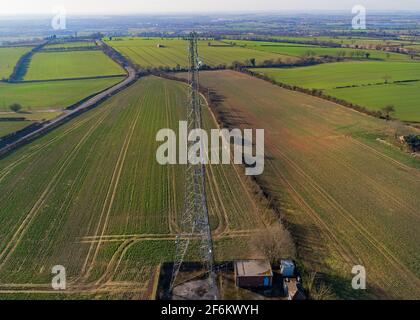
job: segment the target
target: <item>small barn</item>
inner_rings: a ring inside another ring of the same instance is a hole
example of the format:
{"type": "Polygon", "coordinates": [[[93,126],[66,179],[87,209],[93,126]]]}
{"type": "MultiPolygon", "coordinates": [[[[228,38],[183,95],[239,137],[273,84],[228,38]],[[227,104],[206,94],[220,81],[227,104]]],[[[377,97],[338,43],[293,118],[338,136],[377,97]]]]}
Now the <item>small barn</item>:
{"type": "Polygon", "coordinates": [[[271,266],[268,260],[243,260],[234,262],[235,280],[237,287],[271,287],[272,285],[273,274],[271,266]]]}

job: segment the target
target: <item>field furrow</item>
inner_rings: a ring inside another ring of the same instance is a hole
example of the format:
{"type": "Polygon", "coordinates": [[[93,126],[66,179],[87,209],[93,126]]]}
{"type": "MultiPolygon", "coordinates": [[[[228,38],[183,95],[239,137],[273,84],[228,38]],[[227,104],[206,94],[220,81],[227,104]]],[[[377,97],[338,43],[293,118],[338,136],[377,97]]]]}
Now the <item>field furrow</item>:
{"type": "Polygon", "coordinates": [[[335,104],[303,94],[285,90],[261,80],[230,71],[203,72],[201,79],[204,86],[210,88],[223,97],[220,107],[234,121],[241,127],[264,128],[266,133],[266,170],[260,181],[279,203],[299,245],[300,257],[311,268],[322,271],[327,280],[336,288],[336,295],[344,297],[362,297],[350,289],[351,269],[353,265],[361,264],[365,266],[370,280],[371,293],[379,297],[404,297],[405,288],[409,288],[410,296],[419,296],[420,270],[417,244],[420,240],[417,230],[419,225],[420,203],[415,190],[420,189],[418,177],[419,173],[418,163],[400,150],[378,142],[377,137],[393,133],[389,123],[363,115],[335,104]]]}

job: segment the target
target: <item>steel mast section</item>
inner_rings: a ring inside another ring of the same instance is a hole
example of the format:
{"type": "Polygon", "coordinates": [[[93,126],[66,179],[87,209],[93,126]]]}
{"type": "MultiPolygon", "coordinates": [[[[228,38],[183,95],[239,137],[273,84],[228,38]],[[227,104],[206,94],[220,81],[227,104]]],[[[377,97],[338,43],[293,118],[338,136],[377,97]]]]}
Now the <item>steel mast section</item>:
{"type": "MultiPolygon", "coordinates": [[[[178,274],[187,252],[192,239],[199,241],[199,253],[204,269],[208,276],[209,287],[211,291],[215,293],[214,299],[218,299],[218,290],[216,284],[214,267],[213,247],[209,219],[205,183],[205,175],[204,154],[208,150],[204,150],[202,138],[195,141],[187,141],[188,152],[193,144],[201,143],[201,163],[197,164],[192,164],[187,160],[185,176],[185,188],[184,209],[181,221],[181,232],[177,235],[175,257],[170,289],[172,291],[178,274]]],[[[195,129],[201,129],[202,125],[201,100],[199,90],[199,73],[200,63],[198,53],[198,45],[197,34],[194,32],[189,35],[189,65],[187,119],[188,134],[195,129]]]]}

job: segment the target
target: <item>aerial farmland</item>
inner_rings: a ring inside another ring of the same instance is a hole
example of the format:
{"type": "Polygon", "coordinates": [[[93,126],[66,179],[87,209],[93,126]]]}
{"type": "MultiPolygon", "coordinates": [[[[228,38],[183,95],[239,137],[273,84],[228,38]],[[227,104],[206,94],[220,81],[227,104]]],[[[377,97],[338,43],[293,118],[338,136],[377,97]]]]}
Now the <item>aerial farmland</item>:
{"type": "Polygon", "coordinates": [[[71,52],[42,52],[35,55],[32,60],[28,68],[28,71],[23,80],[52,80],[74,78],[80,78],[95,77],[117,75],[123,75],[124,71],[114,62],[107,57],[102,51],[73,51],[71,52]]]}
{"type": "Polygon", "coordinates": [[[420,71],[420,61],[395,62],[387,61],[351,61],[288,69],[266,68],[255,68],[256,72],[264,74],[276,81],[296,86],[323,91],[325,94],[363,106],[371,110],[379,110],[387,105],[393,105],[395,109],[395,117],[401,120],[416,122],[420,122],[420,112],[418,106],[419,92],[418,88],[420,71]]]}
{"type": "MultiPolygon", "coordinates": [[[[343,281],[340,271],[347,263],[354,264],[356,259],[371,267],[371,282],[377,282],[377,286],[383,288],[389,285],[413,286],[411,290],[418,290],[417,280],[419,273],[417,251],[417,209],[419,205],[416,193],[419,187],[418,172],[419,164],[389,147],[378,142],[374,136],[379,132],[392,135],[392,129],[377,120],[356,113],[333,104],[282,89],[258,79],[232,72],[206,72],[201,75],[203,85],[214,89],[226,98],[221,106],[225,112],[227,108],[234,119],[239,112],[247,123],[255,121],[255,126],[270,128],[266,141],[267,153],[270,157],[266,172],[261,178],[286,211],[285,218],[306,236],[301,239],[305,257],[310,261],[314,260],[333,269],[337,282],[343,281]],[[398,268],[408,268],[405,281],[397,273],[398,268]],[[262,96],[256,95],[251,99],[250,92],[259,92],[262,96]],[[386,281],[381,279],[384,272],[389,272],[386,281]],[[397,244],[397,238],[407,245],[397,244]],[[412,185],[412,189],[405,189],[405,185],[412,185]],[[229,92],[241,92],[234,96],[229,92]],[[395,281],[387,281],[396,275],[395,281]],[[325,258],[320,258],[322,251],[325,258]],[[385,228],[378,228],[379,224],[385,228]]],[[[395,287],[388,291],[401,291],[395,287]]]]}
{"type": "MultiPolygon", "coordinates": [[[[48,287],[49,270],[44,266],[51,264],[51,251],[65,253],[65,257],[58,254],[57,259],[66,259],[69,279],[75,292],[84,287],[94,295],[97,291],[108,297],[126,294],[136,287],[136,297],[147,298],[147,286],[153,284],[149,278],[138,278],[138,272],[130,272],[131,268],[142,269],[141,274],[153,273],[161,262],[170,261],[182,206],[182,168],[161,166],[154,161],[154,144],[149,144],[158,128],[166,124],[173,128],[185,111],[182,107],[186,98],[185,84],[154,78],[145,78],[125,92],[116,96],[101,107],[20,150],[12,157],[2,160],[1,181],[2,189],[9,191],[1,196],[11,201],[2,201],[2,220],[2,235],[9,240],[3,242],[0,273],[3,283],[13,283],[19,286],[24,284],[48,287]],[[35,240],[47,238],[35,249],[30,246],[35,240]],[[115,289],[124,278],[126,289],[115,289]],[[63,150],[52,157],[48,150],[63,150]],[[155,250],[149,248],[163,248],[157,258],[155,250]],[[22,177],[21,184],[15,185],[16,177],[22,177]],[[106,154],[106,157],[95,157],[95,154],[106,154]],[[143,159],[141,167],[138,161],[139,156],[143,159]],[[32,188],[26,189],[29,180],[32,188]],[[84,210],[89,206],[89,216],[84,210]],[[127,126],[131,129],[127,132],[123,129],[127,126]],[[29,210],[30,215],[21,215],[29,210]]],[[[253,257],[246,250],[246,237],[264,226],[270,219],[269,214],[253,202],[253,196],[240,177],[240,170],[231,165],[210,167],[208,171],[208,182],[211,193],[209,204],[217,251],[218,240],[228,239],[234,245],[237,233],[244,249],[234,252],[237,257],[253,257]]],[[[207,126],[215,126],[213,118],[206,111],[205,120],[207,126]]],[[[222,259],[226,252],[216,252],[222,259]]]]}
{"type": "Polygon", "coordinates": [[[1,48],[0,46],[0,79],[8,79],[9,77],[12,73],[14,68],[20,57],[26,53],[31,50],[31,47],[7,47],[1,48]]]}
{"type": "MultiPolygon", "coordinates": [[[[112,46],[141,67],[169,67],[174,68],[178,66],[181,68],[186,68],[188,64],[188,60],[185,54],[187,48],[185,40],[181,39],[140,38],[114,38],[107,40],[108,44],[112,46]]],[[[215,41],[211,40],[199,40],[200,57],[203,63],[210,66],[230,66],[233,62],[238,61],[243,62],[252,58],[256,59],[256,63],[261,63],[266,60],[273,59],[277,60],[279,59],[294,58],[289,56],[275,53],[259,51],[235,46],[221,41],[215,41]]]]}
{"type": "Polygon", "coordinates": [[[42,120],[48,120],[53,119],[59,115],[67,108],[122,81],[126,73],[124,69],[98,49],[94,41],[85,42],[74,42],[47,44],[43,46],[43,50],[38,51],[25,58],[24,54],[29,54],[34,47],[0,48],[0,54],[2,58],[0,62],[0,71],[4,72],[3,77],[4,81],[0,83],[0,119],[16,119],[11,123],[7,123],[2,126],[0,137],[11,134],[42,120]],[[11,109],[13,105],[18,106],[18,113],[11,109]],[[16,79],[12,79],[17,71],[19,75],[16,79]]]}
{"type": "Polygon", "coordinates": [[[275,305],[280,300],[420,300],[420,197],[420,44],[419,13],[377,13],[369,17],[368,30],[351,29],[348,15],[336,12],[301,14],[258,13],[226,14],[99,15],[89,11],[93,16],[71,16],[66,27],[54,28],[61,20],[38,18],[15,19],[6,29],[0,16],[0,300],[268,300],[275,305]]]}

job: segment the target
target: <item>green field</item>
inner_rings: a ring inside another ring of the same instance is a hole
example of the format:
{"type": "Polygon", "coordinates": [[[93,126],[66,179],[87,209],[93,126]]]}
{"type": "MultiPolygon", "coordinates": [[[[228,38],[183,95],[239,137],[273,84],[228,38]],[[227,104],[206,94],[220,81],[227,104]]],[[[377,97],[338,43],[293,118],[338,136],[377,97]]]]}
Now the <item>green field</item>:
{"type": "Polygon", "coordinates": [[[9,111],[9,105],[13,103],[20,103],[23,107],[23,111],[35,111],[52,109],[57,110],[61,110],[79,101],[86,97],[103,90],[121,81],[122,77],[120,78],[88,79],[84,80],[58,81],[29,83],[0,83],[0,111],[9,111]]]}
{"type": "MultiPolygon", "coordinates": [[[[344,36],[317,36],[297,37],[275,36],[260,36],[259,38],[262,40],[269,38],[275,40],[286,41],[292,41],[308,43],[317,43],[322,42],[338,44],[344,46],[357,47],[355,46],[371,49],[376,49],[377,46],[406,46],[414,43],[410,40],[406,39],[383,39],[370,37],[344,36]]],[[[237,41],[235,40],[228,40],[231,41],[237,41]]]]}
{"type": "Polygon", "coordinates": [[[414,62],[347,62],[341,63],[322,64],[314,66],[294,68],[258,68],[253,70],[266,75],[279,82],[306,88],[323,90],[327,94],[359,104],[373,110],[377,110],[389,104],[393,104],[397,111],[395,116],[402,120],[413,121],[420,121],[420,109],[418,103],[420,96],[418,82],[406,83],[393,83],[396,81],[405,81],[420,80],[420,63],[414,62]],[[388,84],[384,84],[387,80],[388,84]]]}
{"type": "Polygon", "coordinates": [[[52,119],[56,117],[62,113],[61,109],[56,111],[54,110],[32,110],[31,112],[27,111],[23,111],[16,113],[17,112],[7,111],[0,111],[0,118],[25,118],[26,121],[38,121],[52,119]]]}
{"type": "MultiPolygon", "coordinates": [[[[29,121],[2,121],[0,118],[0,138],[8,134],[19,130],[31,124],[31,122],[29,121]]],[[[0,117],[1,119],[1,114],[0,117]]]]}
{"type": "MultiPolygon", "coordinates": [[[[187,48],[188,42],[180,39],[140,38],[114,38],[112,41],[106,40],[107,43],[116,49],[140,67],[170,67],[174,68],[178,65],[182,67],[186,67],[188,63],[187,56],[187,48]],[[162,47],[156,47],[160,44],[162,47]]],[[[235,61],[243,62],[248,59],[255,58],[257,64],[261,64],[265,60],[272,60],[292,58],[279,54],[231,46],[225,43],[218,41],[210,41],[201,40],[199,43],[199,50],[200,58],[204,64],[212,66],[225,65],[229,66],[235,61]]]]}
{"type": "Polygon", "coordinates": [[[70,52],[41,52],[34,55],[30,63],[26,74],[23,80],[46,80],[57,79],[78,78],[117,75],[121,75],[125,74],[123,69],[101,51],[72,51],[70,52]]]}
{"type": "Polygon", "coordinates": [[[408,48],[414,49],[420,51],[420,44],[417,44],[413,45],[409,45],[405,47],[408,48]]]}
{"type": "Polygon", "coordinates": [[[325,89],[356,85],[365,85],[381,83],[385,82],[384,76],[389,75],[388,82],[407,80],[420,80],[420,63],[412,62],[369,62],[344,62],[324,64],[306,67],[286,68],[257,68],[252,70],[263,73],[281,82],[308,88],[325,89]]]}
{"type": "Polygon", "coordinates": [[[44,47],[46,49],[69,49],[76,48],[91,47],[96,46],[96,43],[92,41],[76,41],[74,42],[62,42],[49,44],[44,47]]]}
{"type": "Polygon", "coordinates": [[[309,39],[315,41],[321,41],[337,43],[337,44],[355,46],[369,47],[373,49],[377,46],[399,46],[410,43],[408,42],[410,41],[402,40],[380,39],[376,38],[362,37],[350,37],[342,36],[332,37],[323,36],[319,37],[303,38],[304,39],[309,39]]]}
{"type": "Polygon", "coordinates": [[[300,40],[305,40],[321,41],[332,42],[337,43],[343,45],[370,47],[373,49],[378,45],[383,46],[397,46],[406,45],[412,42],[402,39],[401,40],[389,39],[383,39],[364,37],[352,37],[340,36],[332,37],[323,36],[319,37],[312,37],[294,38],[300,40]]]}
{"type": "Polygon", "coordinates": [[[212,89],[224,99],[217,109],[233,127],[265,129],[265,172],[259,180],[266,188],[283,213],[283,219],[288,223],[298,244],[299,258],[309,270],[319,271],[338,297],[344,299],[375,297],[420,299],[420,252],[417,247],[420,242],[419,226],[420,200],[417,193],[420,188],[420,161],[390,144],[396,132],[392,123],[364,115],[330,102],[304,94],[284,89],[254,77],[231,71],[202,71],[200,78],[203,86],[212,89]],[[352,266],[362,264],[366,269],[369,289],[363,292],[351,288],[352,266]]]}
{"type": "Polygon", "coordinates": [[[23,55],[32,49],[32,47],[15,47],[11,48],[7,47],[4,48],[0,47],[0,80],[3,79],[8,79],[10,75],[11,75],[16,64],[22,55],[23,55]]]}
{"type": "Polygon", "coordinates": [[[288,43],[265,42],[259,41],[231,41],[239,46],[267,52],[279,53],[280,54],[298,57],[330,55],[329,56],[346,58],[367,60],[365,54],[369,53],[369,60],[403,61],[411,60],[410,56],[402,54],[385,52],[377,50],[366,50],[342,48],[319,47],[319,46],[288,43]]]}
{"type": "MultiPolygon", "coordinates": [[[[68,288],[61,297],[70,299],[92,294],[96,298],[123,298],[149,299],[155,274],[161,262],[172,260],[175,237],[179,230],[179,220],[183,205],[183,165],[160,166],[154,156],[160,143],[155,141],[157,130],[167,127],[177,129],[179,120],[185,118],[186,86],[181,83],[149,77],[142,79],[124,91],[111,98],[105,103],[0,160],[0,206],[0,297],[7,298],[25,295],[30,298],[40,294],[58,294],[50,289],[51,267],[58,264],[66,266],[68,288]]],[[[254,254],[247,248],[247,240],[254,231],[264,228],[267,211],[255,204],[253,196],[243,179],[243,168],[230,165],[208,166],[207,173],[209,211],[217,257],[221,259],[244,258],[254,254]]],[[[208,110],[204,109],[204,127],[215,127],[215,123],[208,110]]]]}
{"type": "Polygon", "coordinates": [[[373,110],[379,110],[387,105],[394,105],[396,112],[392,115],[400,120],[420,122],[420,82],[413,82],[411,83],[403,83],[383,85],[351,88],[339,89],[328,89],[324,92],[330,95],[363,106],[367,106],[373,110]]]}

